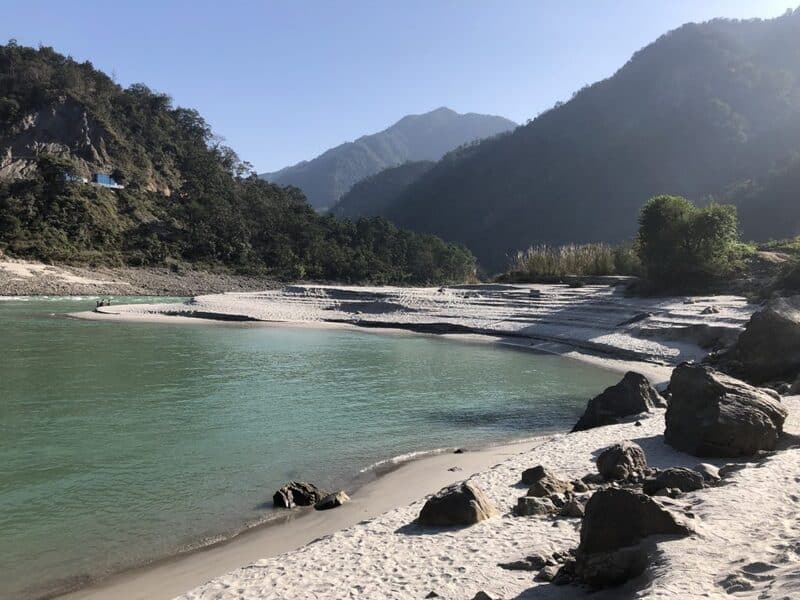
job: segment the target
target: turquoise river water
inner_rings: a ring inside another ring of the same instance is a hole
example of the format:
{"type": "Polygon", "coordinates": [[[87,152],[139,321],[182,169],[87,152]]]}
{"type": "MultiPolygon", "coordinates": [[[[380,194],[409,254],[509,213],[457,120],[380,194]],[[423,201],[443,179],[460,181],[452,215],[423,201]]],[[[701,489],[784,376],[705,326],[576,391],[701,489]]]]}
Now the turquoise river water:
{"type": "Polygon", "coordinates": [[[617,378],[614,374],[558,357],[420,336],[236,325],[129,324],[76,320],[65,313],[92,308],[93,298],[19,299],[0,300],[0,598],[28,597],[171,554],[269,516],[272,491],[290,479],[309,480],[331,488],[352,486],[358,473],[381,461],[416,451],[459,446],[478,446],[570,427],[588,399],[617,378]]]}

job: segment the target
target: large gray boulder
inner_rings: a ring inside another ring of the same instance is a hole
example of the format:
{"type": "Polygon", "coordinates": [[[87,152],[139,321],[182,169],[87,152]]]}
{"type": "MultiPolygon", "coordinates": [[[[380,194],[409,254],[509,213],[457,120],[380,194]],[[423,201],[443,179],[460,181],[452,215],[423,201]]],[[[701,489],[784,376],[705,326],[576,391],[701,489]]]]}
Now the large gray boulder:
{"type": "Polygon", "coordinates": [[[800,295],[788,298],[778,298],[770,301],[765,308],[754,314],[739,338],[734,348],[733,357],[737,363],[737,374],[754,383],[763,383],[773,379],[785,378],[791,381],[800,373],[800,295]]]}
{"type": "Polygon", "coordinates": [[[310,506],[315,504],[328,493],[321,490],[314,485],[306,482],[293,481],[280,488],[273,496],[273,503],[275,507],[282,508],[294,508],[300,506],[310,506]]]}
{"type": "Polygon", "coordinates": [[[573,432],[580,431],[596,427],[618,423],[620,418],[650,411],[654,408],[666,405],[665,401],[652,386],[647,378],[637,372],[629,371],[619,383],[604,390],[601,394],[590,400],[583,415],[573,428],[573,432]]]}
{"type": "Polygon", "coordinates": [[[636,474],[643,474],[647,468],[646,456],[642,448],[638,445],[629,441],[625,441],[613,445],[603,450],[597,459],[596,464],[600,475],[607,481],[620,480],[625,480],[636,474]]]}
{"type": "Polygon", "coordinates": [[[471,482],[462,482],[454,484],[443,489],[427,500],[417,520],[418,524],[426,526],[468,526],[492,517],[496,515],[497,511],[491,502],[479,488],[471,482]]]}
{"type": "Polygon", "coordinates": [[[666,414],[665,441],[675,448],[696,456],[711,456],[728,457],[752,455],[759,451],[774,449],[781,434],[787,411],[771,394],[702,365],[683,363],[674,370],[670,381],[671,399],[666,414]]]}
{"type": "Polygon", "coordinates": [[[604,587],[619,584],[640,574],[648,565],[648,552],[642,541],[653,535],[671,535],[684,536],[692,533],[692,528],[682,517],[671,512],[646,495],[626,489],[609,488],[594,493],[586,505],[580,533],[580,543],[576,553],[575,573],[581,581],[593,587],[604,587]]]}
{"type": "Polygon", "coordinates": [[[530,486],[527,495],[533,497],[548,497],[554,494],[562,494],[572,489],[572,485],[568,482],[561,479],[541,465],[525,470],[522,475],[522,482],[530,486]]]}
{"type": "Polygon", "coordinates": [[[695,470],[679,467],[672,467],[659,472],[654,478],[646,480],[643,484],[643,491],[649,495],[655,495],[664,490],[668,489],[679,490],[682,492],[689,492],[698,490],[703,488],[704,484],[704,478],[703,474],[695,470]]]}

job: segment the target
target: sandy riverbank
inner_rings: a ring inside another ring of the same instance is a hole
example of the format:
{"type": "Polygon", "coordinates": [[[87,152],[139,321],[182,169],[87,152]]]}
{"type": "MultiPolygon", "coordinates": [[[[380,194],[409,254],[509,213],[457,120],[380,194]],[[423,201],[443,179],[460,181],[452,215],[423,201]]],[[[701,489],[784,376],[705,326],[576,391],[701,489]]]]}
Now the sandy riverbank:
{"type": "MultiPolygon", "coordinates": [[[[620,440],[633,440],[644,448],[651,467],[694,466],[699,459],[673,450],[663,442],[664,416],[660,411],[636,426],[632,423],[555,436],[532,449],[508,456],[505,460],[469,478],[484,491],[500,510],[500,516],[464,529],[424,529],[412,524],[423,504],[423,498],[292,552],[257,561],[216,578],[180,597],[184,599],[373,598],[424,598],[431,592],[448,599],[470,599],[480,590],[495,598],[576,598],[589,594],[583,588],[534,582],[532,572],[506,570],[497,564],[576,547],[581,520],[512,516],[511,509],[525,489],[519,482],[522,470],[541,463],[568,479],[595,471],[594,460],[599,450],[620,440]]],[[[792,447],[737,472],[723,485],[689,493],[671,502],[673,509],[691,515],[696,531],[693,536],[660,544],[655,561],[647,571],[621,588],[591,594],[593,598],[667,598],[728,597],[726,590],[732,581],[740,584],[738,597],[795,597],[799,591],[797,572],[800,499],[796,483],[800,477],[800,449],[792,447]]],[[[791,414],[785,425],[789,440],[800,432],[799,397],[784,399],[791,414]]],[[[723,465],[725,460],[710,460],[712,464],[723,465]]]]}
{"type": "Polygon", "coordinates": [[[107,598],[153,600],[173,598],[217,575],[263,558],[277,556],[377,516],[400,505],[407,504],[437,490],[446,485],[485,470],[521,452],[528,451],[544,442],[544,438],[500,445],[468,451],[460,454],[449,453],[432,455],[400,464],[397,468],[365,484],[352,494],[351,502],[333,511],[318,512],[311,510],[288,512],[297,516],[291,520],[249,530],[224,543],[164,560],[158,563],[120,574],[63,597],[70,599],[98,600],[107,598]]]}
{"type": "Polygon", "coordinates": [[[684,360],[699,360],[711,350],[735,338],[756,308],[738,296],[646,298],[627,297],[621,287],[601,284],[575,288],[564,285],[473,285],[424,288],[326,286],[308,284],[255,292],[200,295],[185,303],[101,307],[98,312],[77,314],[83,318],[134,321],[187,322],[191,319],[233,321],[256,324],[357,328],[364,331],[403,332],[444,335],[460,339],[512,345],[518,348],[567,356],[619,371],[637,369],[657,383],[664,383],[673,367],[684,360]]]}
{"type": "Polygon", "coordinates": [[[229,291],[263,290],[276,285],[274,281],[261,277],[244,276],[223,272],[215,272],[192,269],[172,269],[161,267],[86,267],[61,265],[57,266],[31,261],[0,257],[0,296],[132,296],[136,295],[157,296],[188,296],[229,291]]]}
{"type": "MultiPolygon", "coordinates": [[[[433,592],[444,598],[470,598],[481,589],[495,598],[554,598],[583,596],[584,589],[535,583],[530,572],[504,570],[497,563],[576,547],[580,520],[512,516],[511,509],[524,490],[519,486],[520,471],[540,463],[569,479],[594,471],[593,461],[600,449],[621,440],[631,439],[643,446],[652,467],[693,466],[700,461],[663,444],[664,414],[658,410],[636,427],[631,423],[551,437],[535,445],[531,442],[460,455],[440,455],[411,463],[357,491],[352,503],[327,514],[312,514],[282,526],[248,532],[230,543],[113,578],[70,598],[168,598],[185,591],[181,598],[422,598],[433,592]],[[470,528],[429,532],[412,525],[425,497],[450,481],[472,479],[500,509],[501,516],[470,528]],[[453,465],[464,471],[447,471],[453,465]]],[[[291,287],[283,290],[199,297],[186,304],[106,308],[84,317],[115,320],[178,320],[186,322],[232,315],[262,324],[359,327],[371,331],[441,332],[461,340],[509,343],[527,349],[555,352],[620,370],[640,369],[656,382],[666,380],[674,363],[703,356],[710,347],[737,333],[755,308],[736,297],[632,299],[605,285],[574,290],[561,286],[480,286],[434,289],[291,287]]],[[[730,477],[730,484],[689,493],[674,501],[675,509],[693,513],[697,531],[694,536],[660,545],[657,559],[645,574],[620,589],[592,595],[601,598],[640,597],[657,598],[724,597],[732,580],[745,595],[772,594],[789,597],[799,592],[796,574],[798,523],[800,515],[800,450],[791,447],[730,477]]],[[[783,399],[791,413],[785,425],[787,443],[800,434],[800,397],[783,399]]]]}

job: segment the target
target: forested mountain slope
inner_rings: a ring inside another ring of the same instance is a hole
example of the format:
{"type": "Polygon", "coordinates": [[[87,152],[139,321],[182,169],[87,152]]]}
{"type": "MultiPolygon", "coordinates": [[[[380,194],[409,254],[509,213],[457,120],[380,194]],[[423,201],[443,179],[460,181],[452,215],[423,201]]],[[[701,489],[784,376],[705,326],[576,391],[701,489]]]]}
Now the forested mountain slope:
{"type": "Polygon", "coordinates": [[[391,202],[407,187],[416,181],[425,173],[433,167],[435,163],[431,161],[406,162],[396,167],[388,168],[355,184],[330,210],[332,215],[342,218],[355,219],[365,216],[379,216],[383,214],[391,202]]]}
{"type": "Polygon", "coordinates": [[[474,260],[467,250],[430,236],[401,231],[380,218],[348,223],[316,214],[296,188],[282,188],[259,179],[233,151],[219,143],[202,117],[194,110],[174,107],[169,97],[137,84],[124,89],[89,63],[78,63],[46,47],[32,49],[12,43],[0,47],[0,253],[49,261],[136,265],[189,263],[281,277],[405,283],[410,282],[461,281],[474,270],[474,260]],[[86,182],[95,173],[110,175],[125,188],[115,189],[86,182]]]}
{"type": "MultiPolygon", "coordinates": [[[[508,254],[533,243],[552,243],[629,240],[634,235],[638,210],[649,197],[663,193],[680,194],[696,200],[723,196],[739,183],[759,178],[786,165],[800,150],[800,12],[795,11],[775,20],[732,21],[722,20],[686,25],[665,35],[638,53],[612,77],[579,91],[573,98],[509,134],[451,153],[396,198],[385,213],[397,224],[465,243],[491,271],[503,268],[508,254]]],[[[742,205],[743,228],[763,236],[800,232],[777,223],[769,212],[758,208],[764,198],[757,195],[742,205]]],[[[793,223],[797,224],[800,207],[795,203],[786,205],[793,223]]]]}

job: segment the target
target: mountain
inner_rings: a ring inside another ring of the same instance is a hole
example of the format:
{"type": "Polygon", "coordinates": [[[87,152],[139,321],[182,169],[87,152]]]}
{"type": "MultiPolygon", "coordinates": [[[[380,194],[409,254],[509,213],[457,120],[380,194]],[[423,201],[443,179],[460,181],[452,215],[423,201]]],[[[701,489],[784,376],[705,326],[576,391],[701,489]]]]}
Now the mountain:
{"type": "Polygon", "coordinates": [[[330,210],[330,214],[340,218],[355,220],[361,217],[381,215],[396,196],[412,183],[416,181],[434,166],[434,161],[416,161],[385,169],[356,183],[330,210]]]}
{"type": "Polygon", "coordinates": [[[464,144],[512,130],[517,124],[505,118],[472,113],[461,114],[443,107],[424,114],[406,116],[388,128],[378,133],[364,136],[353,142],[347,142],[329,150],[309,161],[304,161],[276,172],[264,174],[260,177],[277,184],[297,186],[304,192],[312,206],[319,210],[328,209],[357,182],[384,169],[402,164],[408,161],[436,161],[446,153],[464,144]]]}
{"type": "MultiPolygon", "coordinates": [[[[660,193],[680,194],[694,200],[721,196],[738,184],[760,178],[791,160],[800,150],[800,11],[789,12],[778,19],[740,21],[720,20],[684,26],[665,35],[636,54],[611,77],[579,91],[571,98],[509,134],[449,153],[417,181],[399,193],[384,213],[397,225],[431,233],[466,244],[491,272],[505,267],[508,255],[531,244],[630,240],[636,232],[638,210],[649,197],[660,193]]],[[[795,224],[790,229],[756,204],[764,199],[756,195],[742,209],[744,229],[768,237],[773,232],[800,233],[795,224]]],[[[800,223],[800,203],[787,204],[789,223],[800,223]]]]}
{"type": "Polygon", "coordinates": [[[719,201],[737,206],[742,226],[742,236],[748,240],[784,239],[800,235],[800,156],[786,165],[775,169],[755,180],[750,180],[741,183],[718,198],[719,201]]]}
{"type": "Polygon", "coordinates": [[[433,237],[399,230],[383,219],[364,219],[354,223],[316,214],[297,189],[279,187],[257,178],[230,148],[220,145],[198,111],[173,106],[171,99],[140,84],[122,88],[88,62],[79,63],[46,47],[35,49],[11,44],[0,47],[0,253],[48,261],[99,264],[168,265],[179,270],[184,263],[284,278],[386,283],[462,281],[474,271],[474,258],[463,248],[433,237]]]}

